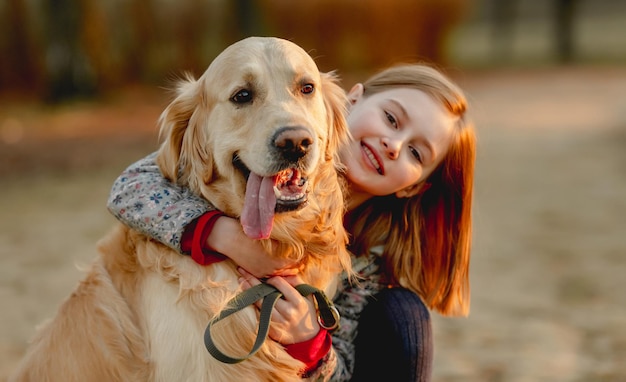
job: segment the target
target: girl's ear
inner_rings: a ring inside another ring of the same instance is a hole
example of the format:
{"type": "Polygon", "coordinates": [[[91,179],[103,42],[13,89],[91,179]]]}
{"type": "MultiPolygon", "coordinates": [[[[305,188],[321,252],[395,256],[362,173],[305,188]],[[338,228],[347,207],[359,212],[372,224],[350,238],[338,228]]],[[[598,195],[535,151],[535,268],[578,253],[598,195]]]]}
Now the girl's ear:
{"type": "Polygon", "coordinates": [[[395,193],[396,197],[401,198],[408,198],[424,192],[430,188],[431,187],[431,183],[426,182],[422,182],[407,187],[395,193]]]}
{"type": "Polygon", "coordinates": [[[363,85],[360,83],[356,83],[351,89],[348,94],[348,97],[350,104],[353,104],[363,95],[364,89],[363,85]]]}

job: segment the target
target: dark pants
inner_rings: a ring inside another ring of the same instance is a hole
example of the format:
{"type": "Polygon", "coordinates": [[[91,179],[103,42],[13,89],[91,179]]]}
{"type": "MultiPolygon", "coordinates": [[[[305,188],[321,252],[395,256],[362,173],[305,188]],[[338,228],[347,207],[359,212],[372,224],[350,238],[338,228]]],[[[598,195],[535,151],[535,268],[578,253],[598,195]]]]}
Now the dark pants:
{"type": "Polygon", "coordinates": [[[391,382],[416,381],[423,382],[430,381],[432,371],[433,349],[431,321],[428,309],[417,295],[410,291],[403,288],[394,288],[381,291],[366,306],[359,320],[358,333],[355,341],[356,353],[355,368],[352,381],[387,381],[391,382]]]}

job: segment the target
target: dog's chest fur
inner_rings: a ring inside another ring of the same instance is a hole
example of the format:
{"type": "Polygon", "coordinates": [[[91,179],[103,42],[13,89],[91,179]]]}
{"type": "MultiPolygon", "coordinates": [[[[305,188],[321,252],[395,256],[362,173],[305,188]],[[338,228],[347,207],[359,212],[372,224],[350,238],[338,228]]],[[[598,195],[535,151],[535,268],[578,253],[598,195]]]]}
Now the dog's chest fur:
{"type": "MultiPolygon", "coordinates": [[[[232,262],[226,261],[201,268],[189,257],[183,256],[128,229],[126,233],[135,243],[138,271],[129,274],[137,288],[127,299],[138,301],[135,306],[138,322],[143,332],[154,381],[215,381],[250,380],[261,381],[300,380],[297,376],[301,364],[288,355],[281,346],[271,341],[266,341],[261,350],[252,358],[236,365],[225,364],[213,358],[204,347],[204,332],[209,321],[239,290],[235,268],[232,262]],[[267,365],[272,365],[273,369],[268,369],[267,365]]],[[[257,311],[251,306],[216,324],[212,332],[215,342],[223,352],[238,357],[246,355],[252,348],[258,325],[257,311]]],[[[104,249],[101,256],[121,256],[119,251],[109,252],[104,249]]]]}

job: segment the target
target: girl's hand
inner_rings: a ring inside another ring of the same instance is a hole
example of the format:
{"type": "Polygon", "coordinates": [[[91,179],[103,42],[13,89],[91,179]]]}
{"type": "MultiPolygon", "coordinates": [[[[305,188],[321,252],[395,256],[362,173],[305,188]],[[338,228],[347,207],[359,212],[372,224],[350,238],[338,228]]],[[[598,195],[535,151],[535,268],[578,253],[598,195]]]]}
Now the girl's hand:
{"type": "MultiPolygon", "coordinates": [[[[272,312],[269,333],[269,337],[278,342],[285,345],[307,341],[316,336],[320,329],[317,319],[317,313],[311,296],[305,298],[293,287],[303,283],[302,279],[297,275],[292,276],[276,276],[267,280],[267,283],[277,288],[284,295],[276,303],[272,312]]],[[[251,274],[240,268],[239,271],[241,274],[240,283],[245,290],[261,282],[251,274]]],[[[260,308],[261,300],[255,304],[260,308]]]]}
{"type": "Polygon", "coordinates": [[[237,265],[246,270],[252,275],[258,278],[265,278],[276,275],[288,276],[296,274],[299,270],[296,265],[292,260],[280,259],[273,257],[270,253],[266,252],[260,242],[249,238],[245,234],[238,220],[224,216],[217,219],[213,228],[207,239],[207,245],[211,248],[233,260],[237,265]]]}

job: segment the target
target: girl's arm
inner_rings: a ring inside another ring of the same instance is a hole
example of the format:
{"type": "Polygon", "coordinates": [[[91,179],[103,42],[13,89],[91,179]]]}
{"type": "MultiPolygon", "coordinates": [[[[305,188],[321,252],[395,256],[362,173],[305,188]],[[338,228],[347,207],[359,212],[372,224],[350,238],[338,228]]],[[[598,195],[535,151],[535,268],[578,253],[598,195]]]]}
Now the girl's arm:
{"type": "Polygon", "coordinates": [[[216,210],[206,200],[192,193],[189,189],[178,186],[163,177],[155,160],[157,153],[153,153],[130,166],[114,181],[107,204],[109,211],[118,219],[130,227],[151,237],[179,252],[183,252],[181,248],[182,238],[186,227],[209,210],[216,210]]]}
{"type": "Polygon", "coordinates": [[[114,182],[107,204],[109,211],[123,223],[181,253],[188,254],[199,264],[206,265],[225,259],[225,255],[257,277],[265,277],[275,274],[292,274],[296,272],[295,265],[283,259],[277,259],[265,252],[259,242],[248,238],[244,233],[238,220],[227,217],[203,198],[191,192],[188,188],[179,186],[164,178],[156,162],[156,152],[129,166],[114,182]]]}

